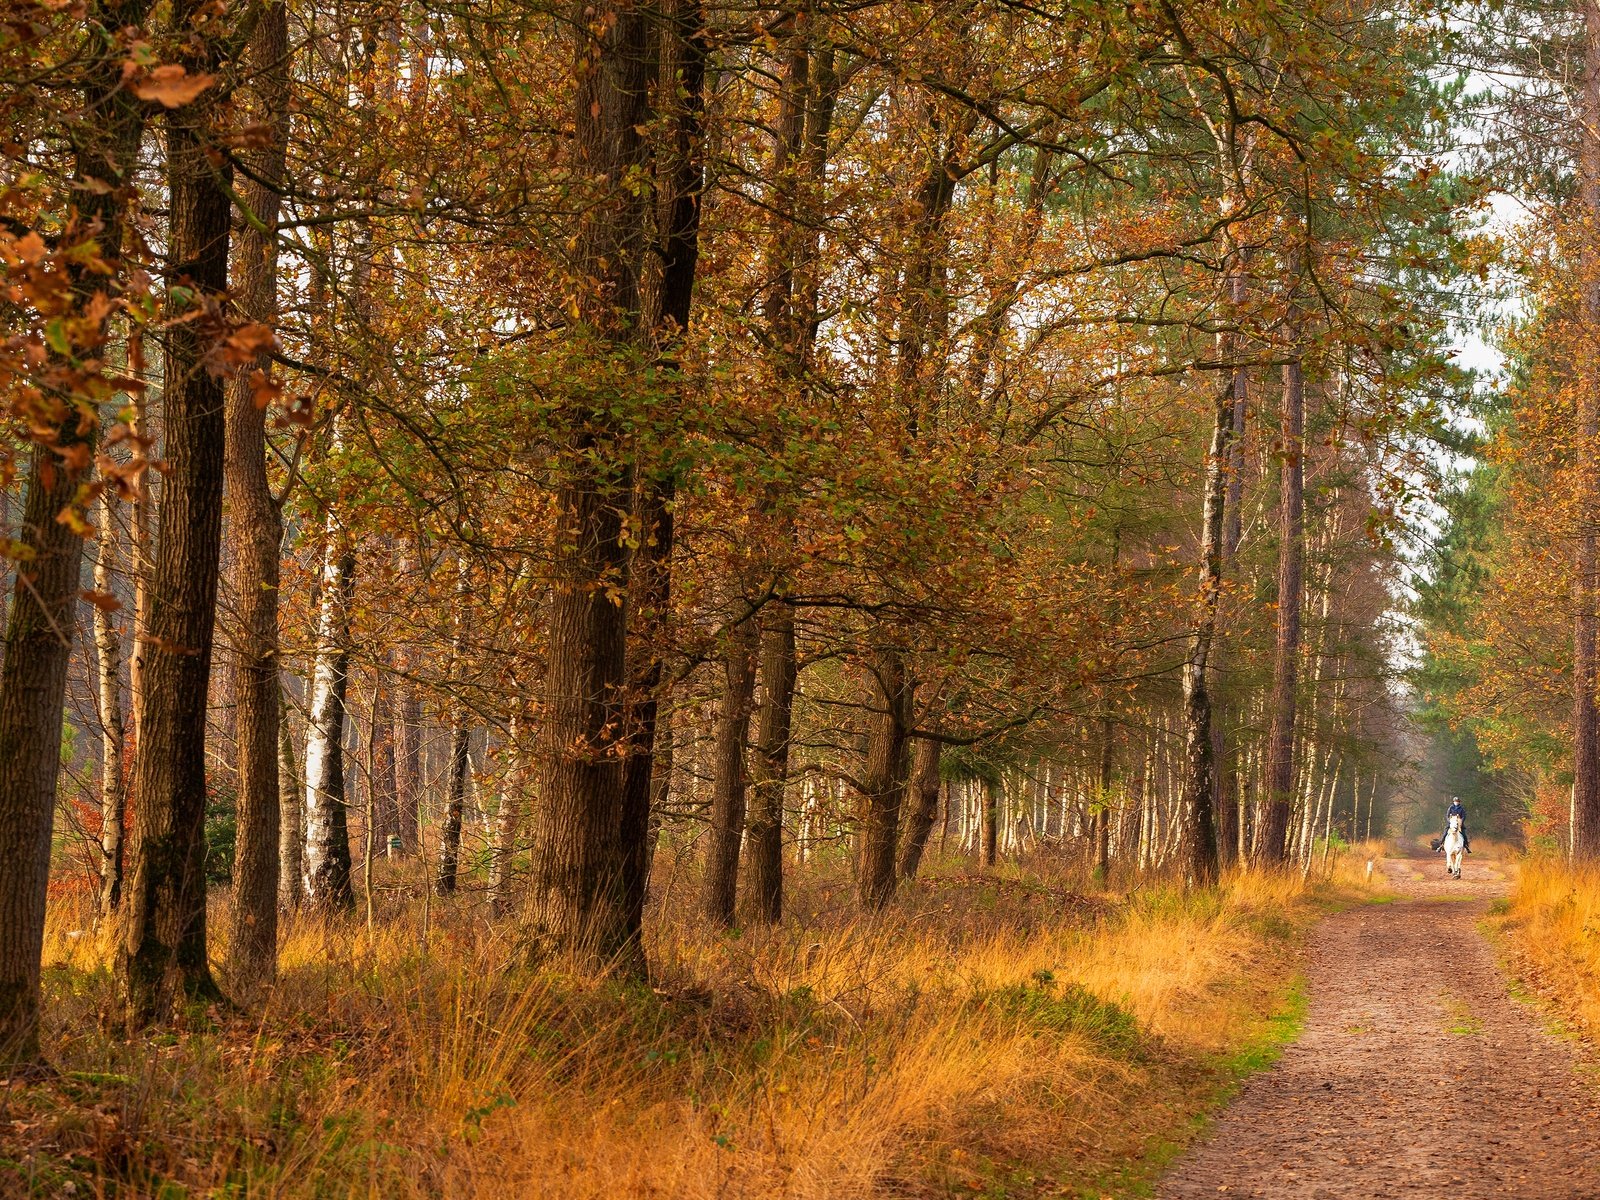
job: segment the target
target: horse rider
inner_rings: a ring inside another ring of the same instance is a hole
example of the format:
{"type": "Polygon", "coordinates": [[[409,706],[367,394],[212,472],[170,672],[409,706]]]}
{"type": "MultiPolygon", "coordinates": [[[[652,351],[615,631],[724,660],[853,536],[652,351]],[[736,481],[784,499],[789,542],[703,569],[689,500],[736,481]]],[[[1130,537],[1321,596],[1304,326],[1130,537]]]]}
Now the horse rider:
{"type": "Polygon", "coordinates": [[[1443,853],[1444,838],[1448,836],[1450,817],[1459,817],[1461,821],[1461,830],[1465,853],[1471,853],[1470,838],[1467,831],[1466,814],[1466,809],[1458,797],[1453,797],[1445,815],[1445,827],[1440,839],[1435,843],[1435,853],[1443,853]]]}

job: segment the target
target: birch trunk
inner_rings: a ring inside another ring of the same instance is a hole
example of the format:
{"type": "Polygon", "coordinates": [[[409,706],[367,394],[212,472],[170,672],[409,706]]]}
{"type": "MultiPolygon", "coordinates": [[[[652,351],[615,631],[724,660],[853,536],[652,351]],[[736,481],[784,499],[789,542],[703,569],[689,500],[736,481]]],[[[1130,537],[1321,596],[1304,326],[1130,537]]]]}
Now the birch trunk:
{"type": "MultiPolygon", "coordinates": [[[[98,603],[92,612],[96,653],[99,715],[102,732],[101,783],[101,882],[99,900],[102,917],[110,917],[120,904],[124,865],[125,778],[123,757],[126,735],[122,702],[122,638],[113,610],[98,603]]],[[[116,491],[109,487],[102,491],[93,587],[103,598],[114,596],[118,568],[120,535],[116,514],[116,491]]]]}
{"type": "Polygon", "coordinates": [[[507,735],[505,783],[502,789],[500,806],[496,816],[490,863],[490,895],[491,907],[496,916],[503,917],[512,911],[513,858],[526,806],[525,761],[521,745],[522,723],[520,715],[513,715],[507,735]]]}
{"type": "Polygon", "coordinates": [[[349,841],[344,753],[349,663],[350,611],[354,589],[355,555],[336,516],[330,512],[325,524],[316,645],[308,703],[304,806],[305,835],[303,865],[304,895],[307,903],[321,910],[350,909],[354,904],[351,849],[349,841]]]}

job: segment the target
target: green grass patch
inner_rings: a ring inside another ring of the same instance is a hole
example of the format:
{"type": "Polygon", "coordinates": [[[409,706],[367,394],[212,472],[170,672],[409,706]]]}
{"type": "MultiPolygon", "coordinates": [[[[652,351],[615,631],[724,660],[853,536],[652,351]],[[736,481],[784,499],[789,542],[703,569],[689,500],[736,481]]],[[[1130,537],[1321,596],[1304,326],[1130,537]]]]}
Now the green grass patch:
{"type": "Polygon", "coordinates": [[[1204,1063],[1192,1082],[1194,1089],[1186,1103],[1191,1110],[1173,1131],[1148,1139],[1140,1158],[1104,1174],[1070,1194],[1082,1200],[1106,1200],[1107,1196],[1125,1200],[1142,1200],[1154,1196],[1159,1180],[1177,1159],[1206,1133],[1215,1118],[1237,1095],[1247,1078],[1276,1064],[1286,1047],[1298,1039],[1304,1028],[1309,1002],[1303,975],[1297,973],[1289,980],[1273,1009],[1257,1022],[1239,1046],[1204,1063]]]}

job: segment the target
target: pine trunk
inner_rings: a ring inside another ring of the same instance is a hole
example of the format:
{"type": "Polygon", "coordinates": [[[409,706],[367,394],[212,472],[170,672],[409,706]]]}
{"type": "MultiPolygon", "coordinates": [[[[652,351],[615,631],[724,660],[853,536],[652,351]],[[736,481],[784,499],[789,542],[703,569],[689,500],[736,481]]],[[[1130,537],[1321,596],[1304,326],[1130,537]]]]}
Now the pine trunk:
{"type": "Polygon", "coordinates": [[[771,924],[781,921],[783,904],[782,844],[784,804],[788,779],[792,718],[797,672],[794,609],[787,601],[779,597],[768,604],[761,617],[760,654],[761,699],[758,712],[756,742],[752,759],[752,799],[749,826],[749,887],[753,913],[758,920],[771,924]]]}
{"type": "Polygon", "coordinates": [[[416,853],[419,845],[418,832],[422,794],[422,768],[421,731],[423,716],[422,705],[414,687],[408,684],[402,687],[394,733],[397,750],[396,773],[396,793],[398,813],[398,830],[404,854],[416,853]]]}
{"type": "Polygon", "coordinates": [[[1195,609],[1195,628],[1183,673],[1185,756],[1181,790],[1180,820],[1182,825],[1184,869],[1188,883],[1203,886],[1215,881],[1219,870],[1213,803],[1215,794],[1210,683],[1210,657],[1216,633],[1222,586],[1224,517],[1233,425],[1232,387],[1219,394],[1214,407],[1211,440],[1205,466],[1200,568],[1195,609]]]}
{"type": "Polygon", "coordinates": [[[1264,817],[1257,841],[1257,854],[1264,863],[1284,863],[1289,853],[1288,835],[1294,776],[1294,750],[1303,591],[1303,445],[1304,383],[1301,364],[1297,358],[1285,365],[1281,421],[1280,534],[1274,672],[1268,737],[1265,788],[1267,793],[1264,817]]]}
{"type": "MultiPolygon", "coordinates": [[[[205,855],[206,723],[220,560],[226,400],[223,382],[206,364],[214,347],[201,322],[173,322],[168,331],[163,390],[166,462],[153,579],[160,583],[151,596],[145,678],[147,694],[132,787],[134,814],[117,979],[131,1029],[158,1020],[179,997],[217,996],[207,957],[205,855]]],[[[231,206],[227,160],[214,164],[208,138],[217,113],[204,92],[198,102],[170,111],[166,119],[169,196],[169,278],[193,289],[195,305],[218,302],[227,289],[231,206]]],[[[202,55],[188,66],[215,69],[216,43],[201,41],[202,55]]],[[[173,14],[179,29],[200,21],[199,10],[185,4],[173,14]]]]}
{"type": "MultiPolygon", "coordinates": [[[[602,399],[576,419],[565,436],[555,504],[559,529],[553,550],[541,796],[540,848],[530,898],[535,936],[549,949],[575,951],[592,965],[615,964],[639,974],[644,966],[637,906],[627,867],[639,850],[623,840],[640,832],[625,817],[626,617],[629,559],[622,516],[629,506],[632,483],[616,420],[602,399]]],[[[644,190],[636,185],[648,162],[650,19],[647,7],[626,1],[612,6],[601,23],[585,3],[573,7],[576,51],[572,149],[577,186],[591,188],[571,256],[577,325],[597,346],[627,355],[640,342],[640,272],[646,228],[644,190]]]]}
{"type": "Polygon", "coordinates": [[[981,853],[982,865],[988,869],[997,866],[999,835],[999,807],[996,787],[989,779],[981,779],[979,783],[981,853]]]}
{"type": "MultiPolygon", "coordinates": [[[[227,965],[230,979],[253,986],[275,975],[281,813],[278,773],[278,724],[281,705],[278,654],[278,600],[282,522],[267,474],[264,406],[258,404],[247,373],[232,384],[228,395],[226,476],[232,514],[237,618],[234,673],[238,779],[236,852],[233,868],[233,897],[227,965]]],[[[240,195],[264,230],[247,222],[238,235],[236,297],[247,318],[271,325],[277,317],[277,226],[289,128],[287,2],[276,0],[264,8],[248,55],[270,138],[266,148],[247,155],[252,174],[241,182],[240,195]]]]}
{"type": "MultiPolygon", "coordinates": [[[[435,881],[435,893],[442,897],[454,894],[457,885],[469,763],[470,731],[468,726],[469,714],[464,699],[458,697],[451,731],[445,812],[440,831],[439,861],[435,881]]],[[[453,639],[451,655],[451,673],[455,687],[460,690],[465,684],[472,591],[469,562],[463,555],[457,561],[453,639]]]]}
{"type": "Polygon", "coordinates": [[[716,724],[708,856],[702,908],[707,919],[719,929],[731,926],[735,918],[738,866],[745,825],[747,777],[746,751],[752,710],[757,646],[757,625],[754,616],[746,616],[730,630],[724,667],[724,688],[721,709],[716,724]]]}
{"type": "Polygon", "coordinates": [[[907,787],[913,687],[899,651],[885,648],[875,652],[872,673],[874,692],[863,783],[858,878],[858,901],[867,912],[882,909],[894,895],[900,819],[907,787]]]}
{"type": "MultiPolygon", "coordinates": [[[[16,572],[0,671],[0,864],[0,1017],[0,1066],[33,1063],[38,1057],[39,984],[47,889],[60,761],[62,716],[82,552],[82,538],[56,517],[75,500],[88,472],[40,445],[30,455],[26,496],[17,536],[31,558],[26,572],[16,572]]],[[[142,136],[144,107],[122,84],[123,49],[109,31],[142,24],[149,5],[142,0],[91,4],[87,16],[94,26],[78,69],[84,73],[83,140],[77,148],[75,175],[81,186],[75,191],[82,221],[100,226],[97,238],[101,256],[112,266],[111,281],[116,281],[122,244],[125,174],[142,136]]],[[[93,434],[98,417],[68,406],[61,413],[54,446],[69,452],[93,434]]],[[[86,305],[106,277],[86,272],[75,280],[74,297],[86,305]]]]}
{"type": "MultiPolygon", "coordinates": [[[[1595,338],[1600,332],[1600,252],[1592,235],[1583,239],[1581,311],[1590,336],[1582,380],[1576,391],[1578,434],[1578,517],[1574,577],[1574,697],[1573,710],[1574,772],[1570,850],[1575,861],[1600,859],[1600,716],[1597,712],[1597,603],[1600,599],[1600,464],[1600,369],[1596,368],[1595,338]]],[[[1584,72],[1581,119],[1578,123],[1580,200],[1591,230],[1600,219],[1600,1],[1584,0],[1584,72]]]]}
{"type": "Polygon", "coordinates": [[[936,820],[940,793],[939,767],[942,747],[939,742],[930,738],[918,738],[914,741],[910,782],[913,801],[900,854],[899,875],[902,880],[914,879],[924,856],[930,834],[936,820]]]}
{"type": "Polygon", "coordinates": [[[435,893],[441,897],[452,895],[457,890],[461,839],[470,756],[470,732],[466,725],[464,712],[458,715],[458,722],[451,732],[445,812],[440,834],[439,864],[435,882],[435,893]]]}

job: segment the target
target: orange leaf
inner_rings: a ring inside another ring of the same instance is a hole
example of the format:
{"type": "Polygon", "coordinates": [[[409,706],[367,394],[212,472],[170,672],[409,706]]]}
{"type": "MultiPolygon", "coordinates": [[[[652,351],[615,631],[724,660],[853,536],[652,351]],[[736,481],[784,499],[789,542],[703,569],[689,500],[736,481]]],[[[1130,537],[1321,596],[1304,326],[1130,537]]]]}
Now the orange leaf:
{"type": "Polygon", "coordinates": [[[113,612],[120,610],[123,606],[122,602],[112,594],[90,590],[80,591],[80,597],[102,611],[113,612]]]}
{"type": "Polygon", "coordinates": [[[133,93],[141,99],[157,102],[169,109],[181,107],[194,101],[216,79],[212,74],[188,74],[182,65],[170,64],[154,68],[147,76],[132,85],[133,93]]]}

